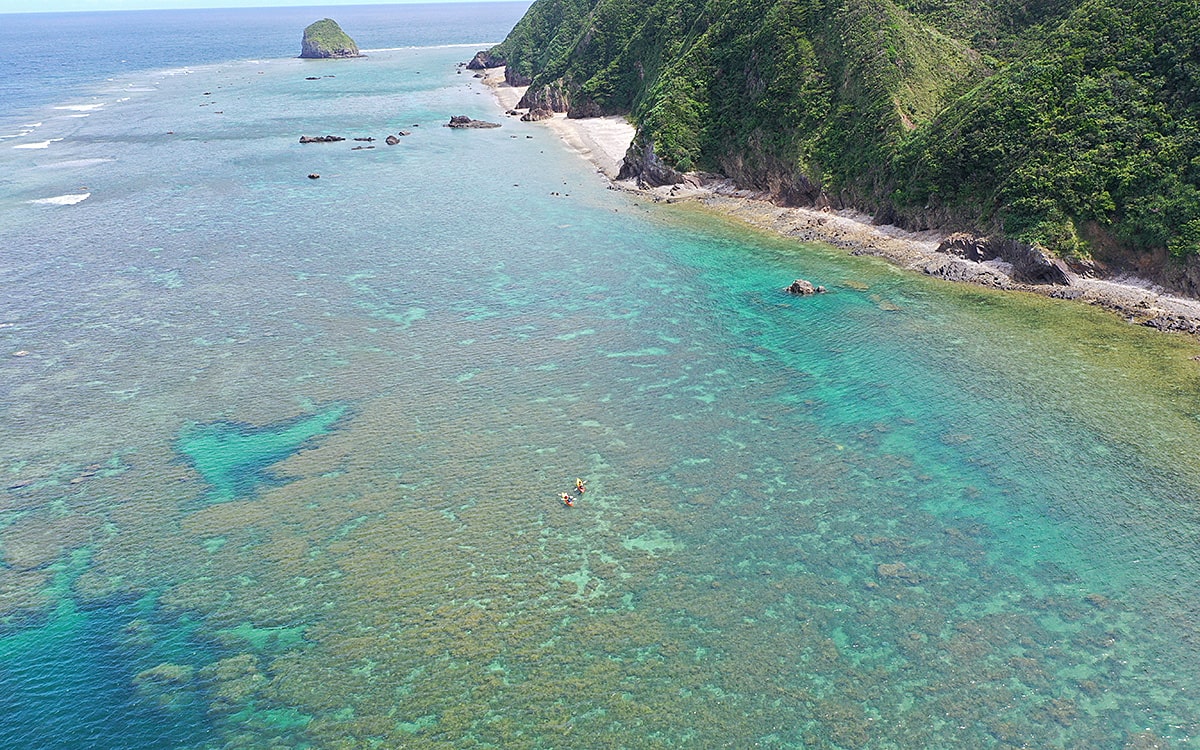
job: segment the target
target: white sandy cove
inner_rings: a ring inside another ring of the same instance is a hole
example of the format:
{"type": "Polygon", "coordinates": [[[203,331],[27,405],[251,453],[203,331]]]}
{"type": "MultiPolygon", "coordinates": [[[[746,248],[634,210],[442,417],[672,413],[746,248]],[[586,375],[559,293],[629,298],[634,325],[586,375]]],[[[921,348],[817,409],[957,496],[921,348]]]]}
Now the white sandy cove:
{"type": "MultiPolygon", "coordinates": [[[[562,113],[556,113],[553,118],[541,122],[551,129],[571,149],[597,166],[599,170],[611,179],[616,179],[622,161],[635,133],[634,127],[622,116],[611,116],[570,120],[562,113]]],[[[525,92],[526,87],[512,87],[504,82],[504,68],[486,69],[483,82],[491,87],[501,107],[506,111],[514,109],[525,92]]]]}

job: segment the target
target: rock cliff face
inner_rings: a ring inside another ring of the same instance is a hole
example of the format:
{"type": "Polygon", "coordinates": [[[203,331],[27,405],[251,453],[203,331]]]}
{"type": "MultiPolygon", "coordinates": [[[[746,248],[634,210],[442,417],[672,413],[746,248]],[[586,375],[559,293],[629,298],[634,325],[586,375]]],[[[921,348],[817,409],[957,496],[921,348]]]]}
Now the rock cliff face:
{"type": "Polygon", "coordinates": [[[527,108],[531,109],[540,108],[547,109],[553,112],[566,112],[570,109],[571,97],[566,85],[561,78],[544,84],[529,87],[518,104],[518,108],[527,108]]]}
{"type": "Polygon", "coordinates": [[[639,135],[631,144],[623,160],[618,179],[636,179],[640,187],[655,187],[679,184],[684,181],[683,174],[662,162],[655,153],[654,142],[639,135]]]}
{"type": "Polygon", "coordinates": [[[472,60],[467,63],[466,68],[472,70],[482,70],[506,66],[504,59],[491,54],[487,51],[481,51],[476,54],[472,60]]]}
{"type": "Polygon", "coordinates": [[[1012,267],[1012,277],[1021,283],[1041,284],[1070,285],[1073,274],[1063,261],[1051,258],[1040,248],[1000,237],[976,237],[967,233],[955,233],[946,238],[938,247],[939,252],[977,262],[985,262],[999,259],[1012,267]]]}
{"type": "Polygon", "coordinates": [[[360,52],[355,42],[347,35],[333,19],[326,18],[309,25],[304,31],[300,58],[320,59],[325,58],[350,58],[363,56],[360,52]]]}

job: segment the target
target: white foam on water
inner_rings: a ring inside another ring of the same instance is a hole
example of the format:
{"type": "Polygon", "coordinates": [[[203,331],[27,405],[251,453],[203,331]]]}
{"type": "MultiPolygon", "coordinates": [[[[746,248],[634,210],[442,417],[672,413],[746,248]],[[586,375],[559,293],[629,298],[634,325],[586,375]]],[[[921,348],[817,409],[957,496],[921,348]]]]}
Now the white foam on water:
{"type": "Polygon", "coordinates": [[[22,137],[30,134],[33,130],[42,125],[41,121],[36,123],[30,123],[21,125],[22,130],[14,134],[0,135],[0,140],[3,140],[22,137]]]}
{"type": "Polygon", "coordinates": [[[14,145],[12,148],[17,149],[47,149],[51,143],[63,140],[62,138],[57,138],[39,142],[14,145]]]}
{"type": "Polygon", "coordinates": [[[34,204],[51,205],[72,205],[80,203],[90,197],[91,193],[80,193],[57,196],[46,198],[29,200],[28,203],[34,204]]]}
{"type": "Polygon", "coordinates": [[[101,101],[100,103],[63,105],[55,106],[54,109],[59,110],[64,110],[82,112],[87,112],[99,109],[106,105],[101,101]]]}
{"type": "Polygon", "coordinates": [[[92,158],[68,160],[57,162],[47,163],[36,165],[42,169],[67,169],[92,166],[94,165],[116,161],[116,159],[109,157],[98,157],[92,158]]]}
{"type": "Polygon", "coordinates": [[[468,48],[485,49],[496,46],[497,42],[482,42],[478,43],[452,43],[437,45],[419,45],[399,47],[368,48],[359,50],[363,53],[378,52],[405,51],[414,50],[468,48]]]}

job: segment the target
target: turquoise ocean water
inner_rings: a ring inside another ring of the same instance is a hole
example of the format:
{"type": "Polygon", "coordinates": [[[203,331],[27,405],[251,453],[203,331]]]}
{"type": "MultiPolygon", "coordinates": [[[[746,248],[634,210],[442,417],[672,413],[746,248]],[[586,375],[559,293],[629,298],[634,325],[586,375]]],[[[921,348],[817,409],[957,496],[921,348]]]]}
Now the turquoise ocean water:
{"type": "Polygon", "coordinates": [[[35,65],[0,118],[0,748],[697,747],[859,748],[1192,747],[1200,733],[1200,486],[1198,346],[1074,304],[940,284],[841,252],[774,239],[687,207],[659,206],[614,190],[542,127],[502,116],[488,91],[455,65],[507,32],[523,5],[223,12],[0,18],[0,33],[76,43],[49,84],[35,65]],[[370,55],[350,62],[293,60],[305,23],[332,14],[370,55]],[[147,28],[137,62],[113,54],[111,27],[147,28]],[[440,126],[456,113],[503,122],[501,129],[461,132],[440,126]],[[778,291],[799,275],[832,290],[799,300],[778,291]],[[300,145],[299,136],[329,133],[378,140],[300,145]],[[188,47],[189,29],[227,39],[241,45],[188,47]],[[556,499],[582,476],[589,490],[569,509],[556,499]]]}

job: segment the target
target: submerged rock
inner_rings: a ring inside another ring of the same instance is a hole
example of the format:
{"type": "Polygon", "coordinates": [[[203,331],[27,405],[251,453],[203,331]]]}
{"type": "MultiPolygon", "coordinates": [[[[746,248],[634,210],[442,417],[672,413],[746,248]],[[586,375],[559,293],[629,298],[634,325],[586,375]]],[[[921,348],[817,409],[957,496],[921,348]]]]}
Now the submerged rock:
{"type": "Polygon", "coordinates": [[[363,57],[356,44],[340,27],[333,19],[325,18],[309,25],[304,31],[300,58],[317,59],[363,57]]]}
{"type": "Polygon", "coordinates": [[[918,585],[923,581],[923,576],[918,572],[908,567],[904,562],[898,562],[894,563],[883,563],[878,565],[876,569],[877,574],[881,579],[898,581],[908,585],[918,585]]]}

